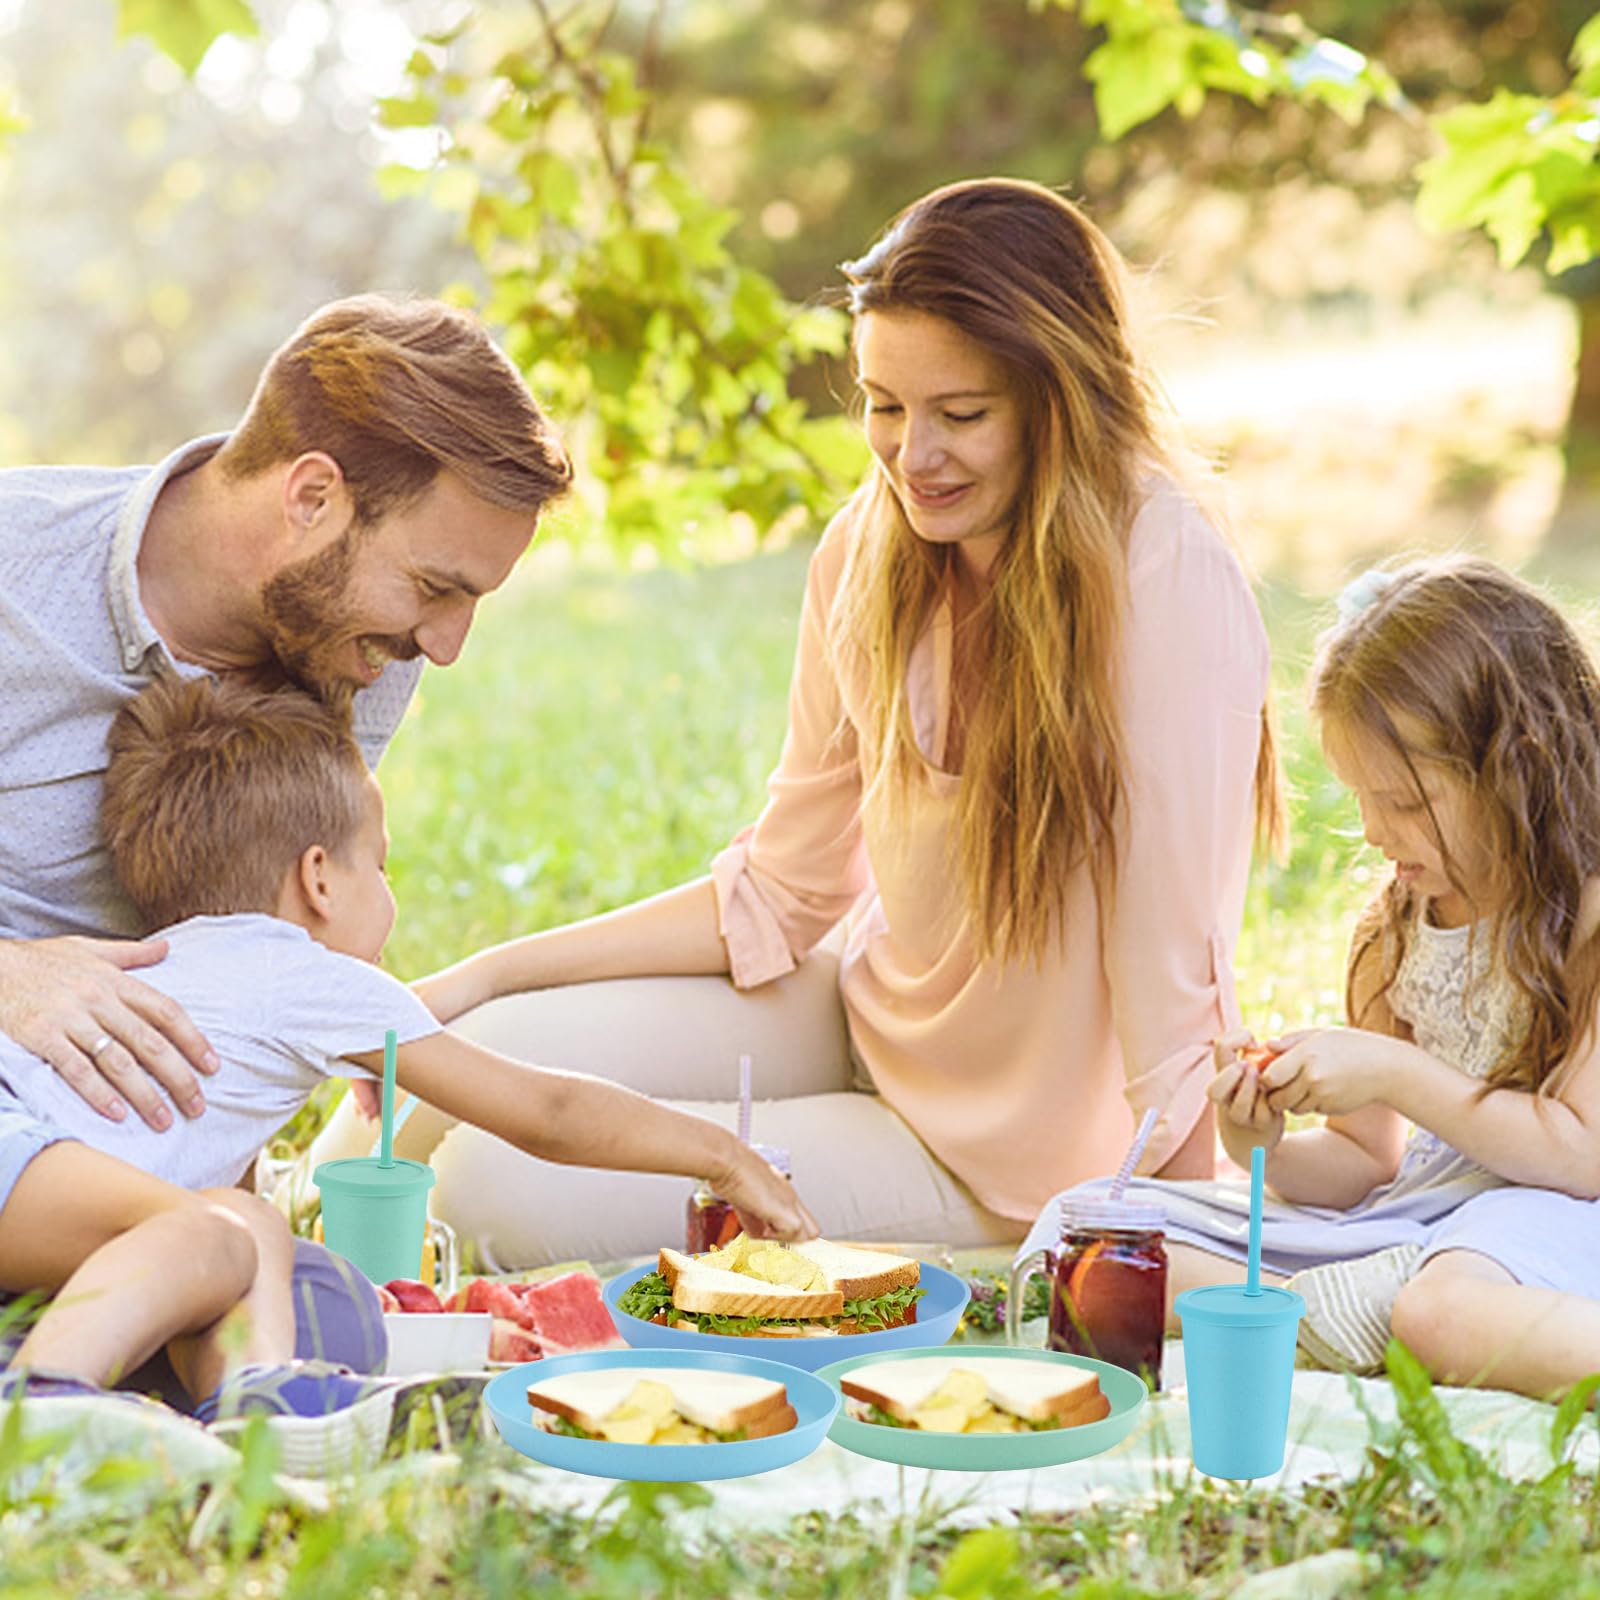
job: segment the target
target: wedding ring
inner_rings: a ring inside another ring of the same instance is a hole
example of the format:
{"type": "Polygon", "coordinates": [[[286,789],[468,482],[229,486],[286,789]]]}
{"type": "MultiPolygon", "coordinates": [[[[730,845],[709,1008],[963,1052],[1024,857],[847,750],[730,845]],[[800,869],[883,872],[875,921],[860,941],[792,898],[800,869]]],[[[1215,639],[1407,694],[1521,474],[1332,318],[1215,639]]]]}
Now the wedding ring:
{"type": "Polygon", "coordinates": [[[92,1047],[90,1052],[91,1059],[98,1060],[102,1051],[114,1042],[113,1036],[109,1034],[102,1034],[92,1047]]]}

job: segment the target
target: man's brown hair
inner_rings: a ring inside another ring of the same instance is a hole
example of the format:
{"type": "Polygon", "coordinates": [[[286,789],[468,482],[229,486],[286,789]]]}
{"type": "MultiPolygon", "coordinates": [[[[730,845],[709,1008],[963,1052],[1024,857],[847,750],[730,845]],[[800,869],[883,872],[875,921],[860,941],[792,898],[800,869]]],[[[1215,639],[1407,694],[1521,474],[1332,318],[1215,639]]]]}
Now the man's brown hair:
{"type": "Polygon", "coordinates": [[[208,678],[162,678],[121,708],[112,723],[100,824],[117,878],[139,913],[146,932],[195,916],[274,911],[286,876],[306,849],[317,844],[341,858],[359,830],[367,803],[367,769],[350,729],[348,712],[294,690],[262,691],[208,678]]]}
{"type": "Polygon", "coordinates": [[[440,301],[362,295],[333,302],[313,314],[269,360],[245,415],[215,459],[230,479],[248,478],[311,451],[324,451],[338,462],[350,490],[358,523],[370,524],[416,500],[443,469],[455,473],[475,496],[498,507],[534,513],[568,489],[573,469],[564,447],[517,371],[474,316],[440,301]]]}

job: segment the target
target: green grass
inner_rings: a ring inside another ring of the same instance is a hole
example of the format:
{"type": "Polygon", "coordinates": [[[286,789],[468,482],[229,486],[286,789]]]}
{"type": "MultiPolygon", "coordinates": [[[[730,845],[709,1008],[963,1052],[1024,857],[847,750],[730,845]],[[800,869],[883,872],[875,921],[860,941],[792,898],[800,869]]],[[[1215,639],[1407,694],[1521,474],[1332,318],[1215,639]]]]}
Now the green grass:
{"type": "MultiPolygon", "coordinates": [[[[1107,1506],[962,1534],[943,1515],[910,1505],[893,1524],[801,1514],[774,1532],[703,1523],[704,1490],[624,1485],[592,1519],[542,1507],[497,1442],[470,1443],[459,1458],[413,1453],[320,1510],[295,1505],[271,1483],[270,1460],[247,1447],[234,1476],[215,1486],[62,1526],[0,1411],[0,1600],[56,1600],[56,1596],[285,1597],[289,1600],[672,1596],[874,1600],[897,1595],[1033,1600],[1069,1593],[1083,1600],[1229,1596],[1250,1573],[1332,1551],[1364,1556],[1336,1586],[1297,1593],[1461,1600],[1600,1596],[1600,1489],[1561,1464],[1538,1484],[1509,1483],[1451,1436],[1424,1377],[1408,1368],[1395,1373],[1401,1423],[1378,1439],[1358,1481],[1282,1494],[1179,1479],[1154,1506],[1107,1506]]],[[[461,664],[426,676],[420,700],[383,765],[400,920],[386,959],[398,974],[412,978],[490,941],[595,912],[703,872],[712,854],[757,811],[782,738],[787,680],[807,551],[801,547],[716,570],[631,577],[523,575],[487,604],[461,664]]],[[[1337,1016],[1347,928],[1371,886],[1351,804],[1320,766],[1299,689],[1323,607],[1272,587],[1263,596],[1276,654],[1280,727],[1294,798],[1292,855],[1254,876],[1239,958],[1241,1002],[1257,1031],[1337,1016]]],[[[107,1465],[108,1486],[138,1462],[107,1465]]]]}

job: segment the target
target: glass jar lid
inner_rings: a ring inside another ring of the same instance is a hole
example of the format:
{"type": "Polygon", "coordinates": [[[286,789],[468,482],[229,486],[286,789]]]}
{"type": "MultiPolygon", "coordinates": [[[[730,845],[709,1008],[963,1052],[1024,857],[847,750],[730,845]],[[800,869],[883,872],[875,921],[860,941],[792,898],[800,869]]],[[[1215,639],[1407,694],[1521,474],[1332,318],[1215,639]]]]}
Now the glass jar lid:
{"type": "Polygon", "coordinates": [[[1162,1204],[1146,1200],[1111,1200],[1102,1196],[1073,1197],[1062,1198],[1060,1209],[1062,1230],[1099,1230],[1152,1231],[1162,1229],[1166,1219],[1166,1208],[1162,1204]]]}
{"type": "Polygon", "coordinates": [[[789,1149],[760,1143],[752,1143],[750,1148],[770,1164],[783,1176],[792,1180],[792,1170],[791,1153],[789,1149]]]}

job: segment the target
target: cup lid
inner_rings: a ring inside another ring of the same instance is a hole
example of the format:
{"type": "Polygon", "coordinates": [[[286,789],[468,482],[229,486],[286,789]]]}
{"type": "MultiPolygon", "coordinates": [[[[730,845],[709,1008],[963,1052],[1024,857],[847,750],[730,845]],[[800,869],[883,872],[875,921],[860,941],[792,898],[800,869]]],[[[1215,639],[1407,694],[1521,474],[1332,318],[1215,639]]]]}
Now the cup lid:
{"type": "Polygon", "coordinates": [[[1258,1295],[1248,1295],[1243,1283],[1209,1286],[1187,1290],[1175,1297],[1173,1309],[1181,1321],[1187,1314],[1197,1322],[1225,1326],[1249,1326],[1275,1324],[1299,1319],[1305,1311],[1305,1300],[1297,1292],[1277,1287],[1262,1285],[1258,1295]]]}
{"type": "Polygon", "coordinates": [[[1112,1200],[1099,1196],[1064,1198],[1061,1202],[1061,1224],[1063,1228],[1094,1229],[1123,1229],[1133,1231],[1159,1230],[1166,1221],[1166,1207],[1160,1203],[1146,1200],[1112,1200]]]}
{"type": "Polygon", "coordinates": [[[354,1197],[374,1197],[412,1195],[431,1189],[436,1181],[436,1172],[430,1165],[406,1158],[396,1158],[391,1166],[385,1168],[377,1157],[352,1157],[321,1163],[313,1172],[313,1183],[323,1192],[354,1197]]]}

